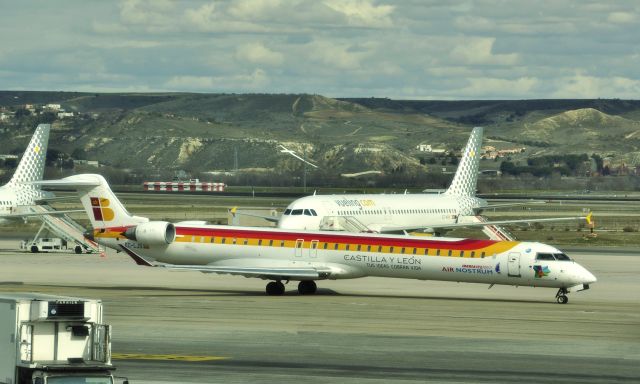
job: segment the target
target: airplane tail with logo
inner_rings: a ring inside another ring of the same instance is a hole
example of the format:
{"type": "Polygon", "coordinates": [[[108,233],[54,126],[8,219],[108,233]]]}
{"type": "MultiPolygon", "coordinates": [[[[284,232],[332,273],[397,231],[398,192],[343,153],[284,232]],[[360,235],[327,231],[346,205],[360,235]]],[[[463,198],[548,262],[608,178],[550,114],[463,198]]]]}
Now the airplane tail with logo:
{"type": "Polygon", "coordinates": [[[472,131],[466,146],[465,146],[462,157],[452,182],[445,194],[454,196],[467,197],[475,197],[477,184],[477,180],[479,168],[479,162],[483,133],[483,127],[475,127],[472,131]]]}
{"type": "Polygon", "coordinates": [[[16,190],[18,195],[20,205],[25,205],[34,204],[33,200],[43,196],[38,186],[28,183],[32,182],[42,180],[44,172],[48,142],[51,124],[39,124],[36,129],[14,173],[7,186],[16,190]]]}
{"type": "Polygon", "coordinates": [[[58,180],[49,180],[36,183],[42,185],[64,187],[71,187],[77,190],[80,199],[94,229],[132,226],[149,221],[149,219],[144,217],[134,216],[129,213],[112,191],[103,176],[96,174],[80,174],[71,176],[58,180]]]}

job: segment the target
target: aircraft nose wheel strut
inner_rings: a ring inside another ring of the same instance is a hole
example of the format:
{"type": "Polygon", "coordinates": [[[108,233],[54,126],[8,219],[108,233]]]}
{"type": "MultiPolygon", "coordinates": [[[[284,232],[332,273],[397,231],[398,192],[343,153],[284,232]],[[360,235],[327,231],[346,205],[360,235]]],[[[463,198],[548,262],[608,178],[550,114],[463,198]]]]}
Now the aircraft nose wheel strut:
{"type": "Polygon", "coordinates": [[[280,281],[270,281],[266,286],[266,294],[269,295],[280,295],[284,294],[285,290],[284,284],[280,281]]]}
{"type": "Polygon", "coordinates": [[[567,289],[565,288],[560,288],[557,293],[556,296],[557,302],[560,304],[564,304],[568,303],[568,297],[566,296],[567,292],[567,289]]]}

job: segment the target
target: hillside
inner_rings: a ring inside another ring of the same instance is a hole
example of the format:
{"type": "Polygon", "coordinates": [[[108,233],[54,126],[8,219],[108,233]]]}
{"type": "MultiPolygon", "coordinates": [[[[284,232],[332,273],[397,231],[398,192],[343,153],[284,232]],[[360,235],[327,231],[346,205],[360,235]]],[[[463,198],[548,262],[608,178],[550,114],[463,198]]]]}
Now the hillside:
{"type": "MultiPolygon", "coordinates": [[[[259,168],[289,172],[301,169],[300,161],[280,152],[278,143],[304,154],[322,168],[342,173],[376,169],[387,173],[426,170],[424,159],[437,155],[416,151],[417,144],[427,144],[450,151],[459,150],[464,144],[472,127],[481,121],[486,129],[486,142],[504,149],[525,145],[531,150],[527,153],[547,154],[560,153],[597,153],[614,156],[632,163],[640,150],[640,102],[623,100],[441,101],[397,101],[385,99],[332,99],[317,95],[213,94],[99,94],[56,92],[7,92],[0,92],[0,108],[10,114],[27,104],[59,103],[64,110],[75,112],[75,117],[58,119],[54,122],[50,148],[117,167],[138,170],[160,170],[183,169],[193,172],[234,169],[236,159],[239,168],[259,168]]],[[[21,152],[42,114],[0,121],[0,153],[21,152]]]]}

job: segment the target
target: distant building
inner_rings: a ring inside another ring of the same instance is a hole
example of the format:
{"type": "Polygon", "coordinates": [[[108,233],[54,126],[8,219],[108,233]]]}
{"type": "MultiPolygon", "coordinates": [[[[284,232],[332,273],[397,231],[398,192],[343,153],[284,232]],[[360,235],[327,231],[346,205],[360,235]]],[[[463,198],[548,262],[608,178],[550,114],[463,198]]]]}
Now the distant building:
{"type": "Polygon", "coordinates": [[[61,105],[59,104],[52,104],[50,103],[45,106],[46,109],[54,111],[59,111],[61,109],[61,105]]]}
{"type": "Polygon", "coordinates": [[[431,144],[420,144],[416,146],[416,149],[421,152],[438,153],[445,153],[446,150],[445,149],[433,148],[431,144]]]}
{"type": "Polygon", "coordinates": [[[182,182],[183,181],[163,182],[162,181],[156,182],[144,182],[143,185],[144,191],[155,192],[223,192],[227,184],[221,183],[201,182],[197,179],[191,179],[193,180],[182,182]]]}
{"type": "Polygon", "coordinates": [[[61,119],[65,118],[74,117],[74,113],[72,112],[58,112],[57,115],[57,117],[61,119]]]}
{"type": "Polygon", "coordinates": [[[85,165],[97,167],[100,167],[100,165],[99,161],[95,160],[73,160],[74,167],[76,165],[85,165]]]}
{"type": "Polygon", "coordinates": [[[14,159],[17,160],[18,158],[18,156],[17,155],[7,154],[0,154],[0,160],[4,160],[3,161],[10,159],[14,159]]]}

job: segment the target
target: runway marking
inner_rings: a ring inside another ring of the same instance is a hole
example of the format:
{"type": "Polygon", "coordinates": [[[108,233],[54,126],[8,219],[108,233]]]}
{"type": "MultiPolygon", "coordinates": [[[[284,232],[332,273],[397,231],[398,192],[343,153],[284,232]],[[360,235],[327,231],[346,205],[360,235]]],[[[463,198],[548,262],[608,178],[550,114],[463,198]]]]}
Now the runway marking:
{"type": "Polygon", "coordinates": [[[162,360],[199,362],[206,361],[210,361],[223,360],[230,359],[230,357],[216,356],[200,356],[186,355],[164,354],[150,354],[128,353],[112,353],[112,359],[117,360],[162,360]]]}

